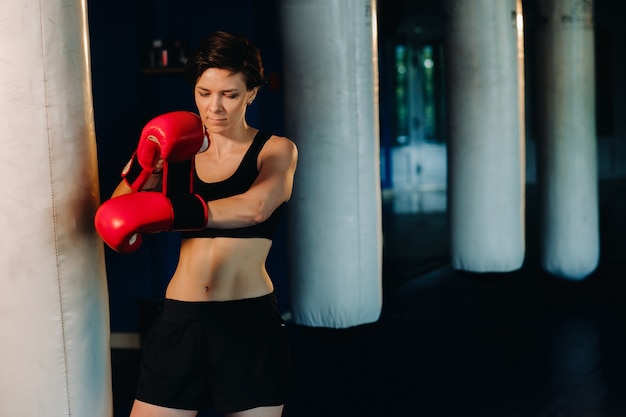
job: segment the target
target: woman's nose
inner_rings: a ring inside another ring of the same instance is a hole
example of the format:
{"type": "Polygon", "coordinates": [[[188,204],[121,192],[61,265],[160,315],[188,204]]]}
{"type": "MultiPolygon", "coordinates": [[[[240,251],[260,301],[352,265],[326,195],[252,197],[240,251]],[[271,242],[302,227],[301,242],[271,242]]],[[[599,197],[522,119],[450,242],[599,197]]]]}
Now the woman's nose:
{"type": "Polygon", "coordinates": [[[209,101],[209,110],[212,112],[217,112],[221,110],[222,109],[221,102],[220,98],[213,96],[209,101]]]}

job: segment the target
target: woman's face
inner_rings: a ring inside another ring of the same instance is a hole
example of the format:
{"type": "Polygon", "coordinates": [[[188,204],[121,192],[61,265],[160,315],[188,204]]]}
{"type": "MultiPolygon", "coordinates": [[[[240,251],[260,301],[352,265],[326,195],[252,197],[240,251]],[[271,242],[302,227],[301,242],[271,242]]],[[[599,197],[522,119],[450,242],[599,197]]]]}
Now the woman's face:
{"type": "Polygon", "coordinates": [[[227,70],[216,68],[208,68],[200,77],[195,86],[195,102],[205,127],[209,133],[222,133],[242,126],[245,122],[245,115],[247,104],[256,96],[257,88],[248,91],[242,73],[232,73],[227,70]]]}

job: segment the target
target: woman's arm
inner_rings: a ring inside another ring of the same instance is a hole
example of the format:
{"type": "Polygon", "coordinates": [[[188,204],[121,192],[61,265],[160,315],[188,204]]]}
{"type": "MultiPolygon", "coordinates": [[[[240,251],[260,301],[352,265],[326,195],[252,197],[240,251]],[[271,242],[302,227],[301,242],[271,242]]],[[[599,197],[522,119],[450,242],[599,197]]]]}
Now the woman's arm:
{"type": "Polygon", "coordinates": [[[207,202],[209,215],[207,227],[218,228],[236,228],[249,226],[263,222],[270,216],[277,207],[290,198],[292,191],[294,178],[297,162],[297,149],[295,144],[285,137],[273,136],[265,145],[260,154],[260,164],[259,175],[249,190],[242,194],[207,202]]]}
{"type": "MultiPolygon", "coordinates": [[[[154,169],[154,173],[152,177],[148,183],[150,188],[145,191],[157,191],[161,189],[162,185],[162,173],[164,161],[160,158],[155,165],[154,169]]],[[[111,198],[130,193],[134,191],[128,183],[126,179],[122,179],[112,194],[111,198]]]]}
{"type": "Polygon", "coordinates": [[[115,189],[112,194],[111,197],[112,198],[122,195],[132,193],[133,191],[126,181],[122,180],[115,189]]]}

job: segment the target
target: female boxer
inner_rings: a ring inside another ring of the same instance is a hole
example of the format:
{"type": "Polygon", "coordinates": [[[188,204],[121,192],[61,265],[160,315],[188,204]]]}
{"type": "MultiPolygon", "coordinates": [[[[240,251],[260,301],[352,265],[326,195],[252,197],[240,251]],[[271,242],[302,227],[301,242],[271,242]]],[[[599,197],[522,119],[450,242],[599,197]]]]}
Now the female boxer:
{"type": "MultiPolygon", "coordinates": [[[[246,108],[252,104],[264,82],[259,50],[244,37],[222,32],[209,34],[186,64],[185,75],[192,85],[200,122],[176,112],[157,118],[140,144],[120,183],[107,203],[115,204],[116,221],[97,229],[103,237],[119,234],[127,246],[134,244],[139,233],[183,229],[178,265],[167,288],[162,316],[145,340],[137,394],[130,417],[196,416],[199,410],[212,407],[228,416],[273,417],[282,415],[288,384],[288,354],[286,330],[278,311],[273,285],[265,266],[274,230],[284,205],[290,199],[297,159],[297,148],[289,139],[260,131],[246,123],[246,108]],[[146,191],[152,177],[165,171],[162,191],[146,191]],[[130,218],[123,234],[118,231],[120,218],[130,218]],[[174,159],[170,155],[181,149],[191,160],[179,162],[181,151],[174,159]],[[202,146],[204,136],[209,141],[208,149],[202,146]],[[160,170],[165,162],[168,170],[160,170]]],[[[114,216],[104,210],[100,217],[114,216]]]]}

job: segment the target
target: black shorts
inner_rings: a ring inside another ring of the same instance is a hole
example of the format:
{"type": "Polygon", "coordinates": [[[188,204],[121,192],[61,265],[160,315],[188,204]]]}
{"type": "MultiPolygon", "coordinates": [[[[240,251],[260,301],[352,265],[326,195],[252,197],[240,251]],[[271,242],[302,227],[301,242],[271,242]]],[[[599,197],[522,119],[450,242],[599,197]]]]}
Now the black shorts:
{"type": "Polygon", "coordinates": [[[288,391],[288,349],[286,328],[278,310],[276,298],[273,293],[257,298],[218,302],[187,302],[165,299],[162,316],[147,336],[144,345],[137,394],[137,400],[165,407],[192,410],[199,410],[211,407],[222,413],[240,411],[261,406],[274,406],[284,404],[288,391]]]}

